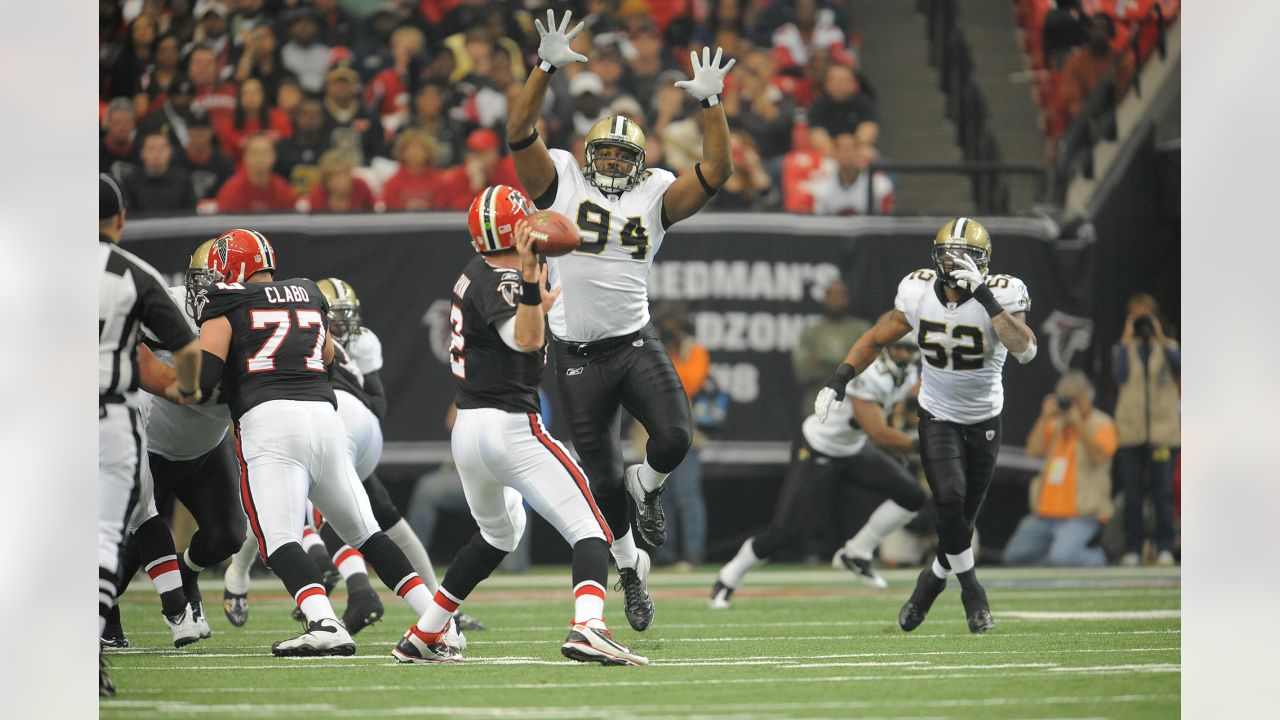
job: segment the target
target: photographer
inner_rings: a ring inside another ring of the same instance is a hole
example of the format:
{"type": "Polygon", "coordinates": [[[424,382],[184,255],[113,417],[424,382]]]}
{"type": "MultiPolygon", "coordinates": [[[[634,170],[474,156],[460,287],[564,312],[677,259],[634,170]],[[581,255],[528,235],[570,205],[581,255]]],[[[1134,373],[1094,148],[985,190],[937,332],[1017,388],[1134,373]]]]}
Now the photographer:
{"type": "Polygon", "coordinates": [[[1159,316],[1159,306],[1152,296],[1144,293],[1130,298],[1123,336],[1113,350],[1112,367],[1118,391],[1115,413],[1120,447],[1115,459],[1115,475],[1124,492],[1125,550],[1121,563],[1132,566],[1139,564],[1142,556],[1145,532],[1143,509],[1149,476],[1155,511],[1155,544],[1157,565],[1172,565],[1175,532],[1172,484],[1176,455],[1180,445],[1180,352],[1178,343],[1167,335],[1159,316]]]}
{"type": "Polygon", "coordinates": [[[1093,407],[1094,387],[1081,371],[1071,371],[1060,377],[1054,395],[1046,396],[1040,416],[1028,436],[1025,450],[1029,457],[1045,459],[1045,465],[1029,487],[1030,514],[1023,518],[1007,545],[1004,554],[1005,563],[1013,565],[1100,566],[1107,564],[1105,554],[1100,547],[1089,547],[1090,541],[1111,517],[1110,466],[1118,444],[1116,426],[1110,416],[1093,407]]]}

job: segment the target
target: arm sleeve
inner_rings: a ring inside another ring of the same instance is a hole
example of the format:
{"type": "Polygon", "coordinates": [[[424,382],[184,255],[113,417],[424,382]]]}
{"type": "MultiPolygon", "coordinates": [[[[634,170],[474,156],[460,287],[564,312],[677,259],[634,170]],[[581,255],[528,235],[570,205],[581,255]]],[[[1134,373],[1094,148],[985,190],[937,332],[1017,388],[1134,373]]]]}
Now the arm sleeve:
{"type": "Polygon", "coordinates": [[[180,308],[176,305],[164,286],[149,273],[139,272],[135,278],[142,310],[141,315],[142,323],[149,332],[167,347],[176,350],[190,343],[195,338],[180,308]]]}

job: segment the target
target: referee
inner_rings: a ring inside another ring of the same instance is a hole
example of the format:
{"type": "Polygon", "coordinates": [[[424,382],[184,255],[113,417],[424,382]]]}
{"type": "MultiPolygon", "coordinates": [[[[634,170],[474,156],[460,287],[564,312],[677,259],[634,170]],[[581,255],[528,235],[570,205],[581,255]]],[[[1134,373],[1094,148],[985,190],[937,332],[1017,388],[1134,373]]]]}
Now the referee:
{"type": "MultiPolygon", "coordinates": [[[[140,474],[146,455],[145,431],[136,406],[140,378],[137,345],[142,325],[168,347],[178,348],[173,357],[177,380],[170,400],[186,403],[199,401],[200,352],[198,342],[157,272],[150,265],[118,247],[126,215],[119,186],[108,174],[100,174],[100,228],[99,261],[103,271],[99,291],[99,513],[100,614],[99,637],[116,598],[118,560],[123,531],[138,495],[140,474]]],[[[100,666],[100,696],[115,695],[114,685],[100,666]]]]}

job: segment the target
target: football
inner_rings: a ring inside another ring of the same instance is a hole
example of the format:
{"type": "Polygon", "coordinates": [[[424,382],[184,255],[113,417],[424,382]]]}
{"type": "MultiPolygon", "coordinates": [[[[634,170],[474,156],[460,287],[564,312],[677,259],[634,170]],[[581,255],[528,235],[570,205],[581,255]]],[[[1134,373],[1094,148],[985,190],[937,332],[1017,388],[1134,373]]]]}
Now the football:
{"type": "Polygon", "coordinates": [[[578,229],[566,216],[551,210],[544,210],[527,217],[533,228],[533,236],[536,248],[540,254],[547,256],[557,256],[564,255],[580,247],[581,237],[578,229]]]}

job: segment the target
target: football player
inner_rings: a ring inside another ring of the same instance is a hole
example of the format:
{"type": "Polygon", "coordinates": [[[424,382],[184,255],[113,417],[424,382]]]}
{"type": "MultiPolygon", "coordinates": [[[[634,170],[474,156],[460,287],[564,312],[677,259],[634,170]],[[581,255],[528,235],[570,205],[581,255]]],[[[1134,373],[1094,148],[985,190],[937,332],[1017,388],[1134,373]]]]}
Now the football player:
{"type": "Polygon", "coordinates": [[[918,628],[952,573],[959,579],[963,606],[971,633],[982,633],[994,626],[986,593],[977,579],[971,541],[976,519],[992,479],[1000,444],[1000,415],[1003,405],[1002,368],[1009,353],[1025,365],[1036,355],[1036,337],[1024,320],[1031,303],[1024,282],[1009,275],[988,275],[993,246],[987,229],[972,218],[958,217],[944,224],[933,240],[933,268],[913,271],[900,282],[893,308],[855,342],[842,364],[815,399],[815,413],[823,420],[844,397],[848,383],[866,369],[887,345],[911,332],[924,360],[919,403],[919,443],[922,462],[937,513],[938,548],[934,562],[920,573],[915,589],[897,617],[904,632],[918,628]]]}
{"type": "Polygon", "coordinates": [[[837,552],[832,564],[852,571],[858,579],[881,589],[888,585],[871,567],[871,557],[885,536],[910,522],[927,500],[925,493],[903,464],[888,453],[906,454],[915,450],[915,438],[889,425],[885,417],[916,388],[919,375],[915,365],[918,354],[914,341],[898,340],[886,347],[867,372],[846,383],[847,401],[836,405],[824,419],[812,414],[803,421],[801,437],[796,442],[772,523],[763,531],[745,541],[734,558],[719,571],[708,605],[713,609],[728,609],[731,595],[740,586],[748,571],[771,558],[778,550],[800,539],[802,529],[810,524],[808,513],[821,502],[820,496],[834,480],[845,481],[890,497],[873,512],[864,527],[837,552]]]}
{"type": "Polygon", "coordinates": [[[689,403],[675,369],[649,319],[647,291],[648,273],[669,227],[703,208],[733,172],[727,119],[718,97],[735,59],[721,64],[722,50],[691,53],[694,78],[674,83],[703,104],[703,161],[679,178],[664,170],[645,167],[645,136],[635,122],[619,114],[600,120],[587,132],[583,162],[564,150],[549,150],[534,127],[553,73],[569,64],[588,60],[568,47],[584,24],[569,29],[571,14],[567,10],[558,29],[549,10],[546,28],[538,21],[540,65],[532,71],[509,114],[506,133],[518,177],[538,208],[558,210],[577,225],[582,236],[581,248],[565,256],[548,258],[551,281],[564,291],[548,313],[561,391],[573,443],[615,537],[612,549],[625,595],[625,612],[631,627],[640,632],[651,624],[655,608],[647,590],[649,555],[637,549],[628,514],[628,494],[634,500],[638,533],[651,547],[665,544],[665,520],[659,497],[665,477],[680,464],[692,443],[692,425],[689,403]],[[644,462],[623,469],[620,432],[620,407],[624,407],[649,431],[644,462]]]}
{"type": "Polygon", "coordinates": [[[572,626],[560,652],[571,660],[609,665],[644,665],[649,661],[614,640],[603,620],[611,533],[583,474],[568,452],[548,434],[541,420],[538,387],[545,362],[544,312],[559,296],[558,288],[542,295],[547,272],[539,266],[526,216],[532,213],[527,200],[517,189],[499,185],[486,188],[469,207],[468,224],[477,254],[465,268],[453,287],[451,355],[451,369],[455,379],[457,414],[451,437],[452,452],[478,531],[452,561],[431,606],[394,647],[393,656],[405,663],[455,662],[463,659],[459,647],[448,640],[453,615],[472,590],[517,546],[525,525],[525,501],[556,529],[573,548],[572,577],[575,598],[572,626]]]}
{"type": "Polygon", "coordinates": [[[355,643],[335,614],[321,583],[320,572],[299,544],[306,498],[310,498],[348,544],[359,549],[383,580],[419,614],[427,609],[432,597],[399,548],[377,526],[367,496],[347,452],[346,436],[327,369],[334,356],[333,341],[328,332],[328,304],[315,282],[305,278],[275,281],[275,255],[268,240],[257,231],[236,229],[219,236],[210,250],[208,264],[216,279],[197,300],[197,320],[205,363],[200,389],[208,395],[220,383],[232,416],[241,476],[241,500],[264,563],[278,575],[308,619],[306,630],[299,636],[273,644],[272,653],[279,656],[352,655],[355,643]]]}

